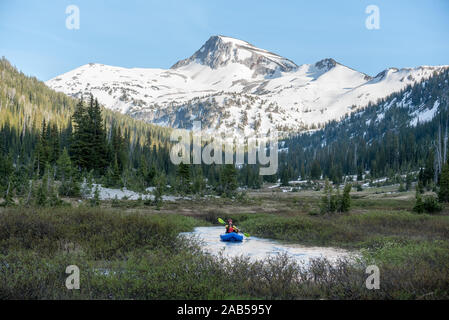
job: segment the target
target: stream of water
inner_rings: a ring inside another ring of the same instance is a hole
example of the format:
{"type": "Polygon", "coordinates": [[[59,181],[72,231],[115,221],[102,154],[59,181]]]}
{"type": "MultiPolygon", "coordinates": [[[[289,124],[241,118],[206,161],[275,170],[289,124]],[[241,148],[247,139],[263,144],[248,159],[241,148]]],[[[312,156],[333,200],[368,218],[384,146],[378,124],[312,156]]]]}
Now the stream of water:
{"type": "Polygon", "coordinates": [[[196,227],[193,232],[182,233],[182,235],[189,236],[193,236],[201,241],[203,250],[211,254],[217,255],[221,252],[227,257],[234,257],[243,255],[248,257],[253,260],[259,260],[285,253],[301,264],[308,264],[310,259],[319,258],[326,258],[330,261],[335,261],[339,259],[352,256],[353,254],[345,250],[328,247],[312,247],[295,244],[285,244],[278,241],[251,236],[250,238],[246,238],[241,242],[224,242],[220,240],[220,234],[224,233],[224,227],[196,227]]]}

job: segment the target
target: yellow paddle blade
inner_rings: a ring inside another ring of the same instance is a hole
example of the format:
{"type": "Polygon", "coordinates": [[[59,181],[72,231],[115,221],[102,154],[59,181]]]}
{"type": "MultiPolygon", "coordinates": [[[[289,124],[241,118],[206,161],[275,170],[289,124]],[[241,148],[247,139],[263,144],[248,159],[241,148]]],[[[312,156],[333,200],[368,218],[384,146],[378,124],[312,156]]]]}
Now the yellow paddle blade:
{"type": "Polygon", "coordinates": [[[225,221],[220,218],[218,218],[218,222],[222,224],[225,224],[225,221]]]}

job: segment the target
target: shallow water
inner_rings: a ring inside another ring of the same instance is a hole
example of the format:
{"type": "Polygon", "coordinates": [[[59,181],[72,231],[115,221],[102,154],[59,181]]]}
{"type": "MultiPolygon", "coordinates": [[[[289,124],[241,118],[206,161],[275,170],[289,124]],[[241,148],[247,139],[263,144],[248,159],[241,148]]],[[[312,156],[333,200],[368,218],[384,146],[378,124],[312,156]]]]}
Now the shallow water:
{"type": "Polygon", "coordinates": [[[276,255],[285,253],[300,264],[308,264],[310,259],[322,258],[326,258],[331,261],[335,261],[342,258],[346,258],[352,256],[353,254],[345,250],[328,247],[311,247],[294,244],[285,244],[275,240],[260,238],[252,236],[250,238],[246,238],[241,242],[224,242],[220,240],[220,234],[224,234],[225,228],[220,226],[218,227],[196,227],[193,232],[182,233],[182,235],[189,236],[193,236],[202,241],[203,250],[211,254],[217,255],[221,252],[227,257],[234,257],[243,255],[248,257],[253,260],[262,260],[268,257],[275,257],[276,255]]]}

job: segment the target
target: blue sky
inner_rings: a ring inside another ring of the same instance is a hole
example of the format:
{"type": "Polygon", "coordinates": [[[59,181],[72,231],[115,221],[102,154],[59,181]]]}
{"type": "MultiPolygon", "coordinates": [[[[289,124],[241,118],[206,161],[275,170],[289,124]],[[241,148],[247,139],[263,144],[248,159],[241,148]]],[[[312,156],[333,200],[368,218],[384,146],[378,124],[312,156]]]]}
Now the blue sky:
{"type": "Polygon", "coordinates": [[[165,0],[161,1],[105,0],[75,1],[57,0],[0,0],[0,56],[4,56],[26,74],[46,80],[84,64],[94,62],[126,67],[168,68],[177,61],[190,56],[212,35],[220,34],[238,38],[291,59],[297,64],[310,63],[329,57],[357,70],[373,75],[388,67],[412,67],[422,65],[434,65],[449,64],[449,0],[366,0],[316,1],[212,0],[165,0]],[[72,3],[80,8],[80,30],[68,30],[65,25],[66,17],[65,8],[72,3]],[[368,30],[365,26],[366,15],[365,8],[372,4],[380,8],[380,30],[368,30]]]}

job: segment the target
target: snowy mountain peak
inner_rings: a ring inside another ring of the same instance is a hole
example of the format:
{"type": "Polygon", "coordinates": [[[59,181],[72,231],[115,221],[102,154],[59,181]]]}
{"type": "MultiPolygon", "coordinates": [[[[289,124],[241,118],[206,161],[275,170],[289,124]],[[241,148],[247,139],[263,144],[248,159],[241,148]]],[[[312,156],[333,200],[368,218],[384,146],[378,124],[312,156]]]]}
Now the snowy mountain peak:
{"type": "Polygon", "coordinates": [[[202,47],[189,58],[178,62],[170,69],[122,68],[95,63],[85,65],[54,78],[46,82],[49,87],[77,98],[88,97],[91,93],[106,107],[152,123],[177,128],[188,128],[194,120],[201,120],[204,128],[213,132],[224,132],[240,130],[249,135],[251,131],[266,132],[272,128],[284,132],[296,132],[313,129],[331,120],[336,120],[358,109],[431,76],[436,72],[443,70],[448,66],[426,66],[404,69],[390,68],[380,73],[374,78],[328,58],[315,63],[298,65],[287,59],[244,41],[224,36],[212,36],[202,47]]]}
{"type": "Polygon", "coordinates": [[[334,59],[330,58],[325,58],[327,59],[324,59],[315,63],[315,67],[319,69],[324,69],[327,71],[333,68],[338,64],[334,59]]]}
{"type": "Polygon", "coordinates": [[[288,72],[296,70],[298,66],[293,62],[276,54],[263,49],[258,48],[248,42],[224,36],[213,36],[208,39],[204,45],[189,58],[178,62],[170,68],[173,69],[179,69],[194,64],[206,65],[212,69],[218,69],[233,64],[241,64],[253,71],[253,77],[262,76],[270,77],[281,72],[288,72]]]}
{"type": "Polygon", "coordinates": [[[387,69],[386,69],[377,74],[374,78],[374,79],[379,80],[381,80],[385,78],[389,75],[390,75],[399,71],[399,69],[392,67],[387,69]]]}

